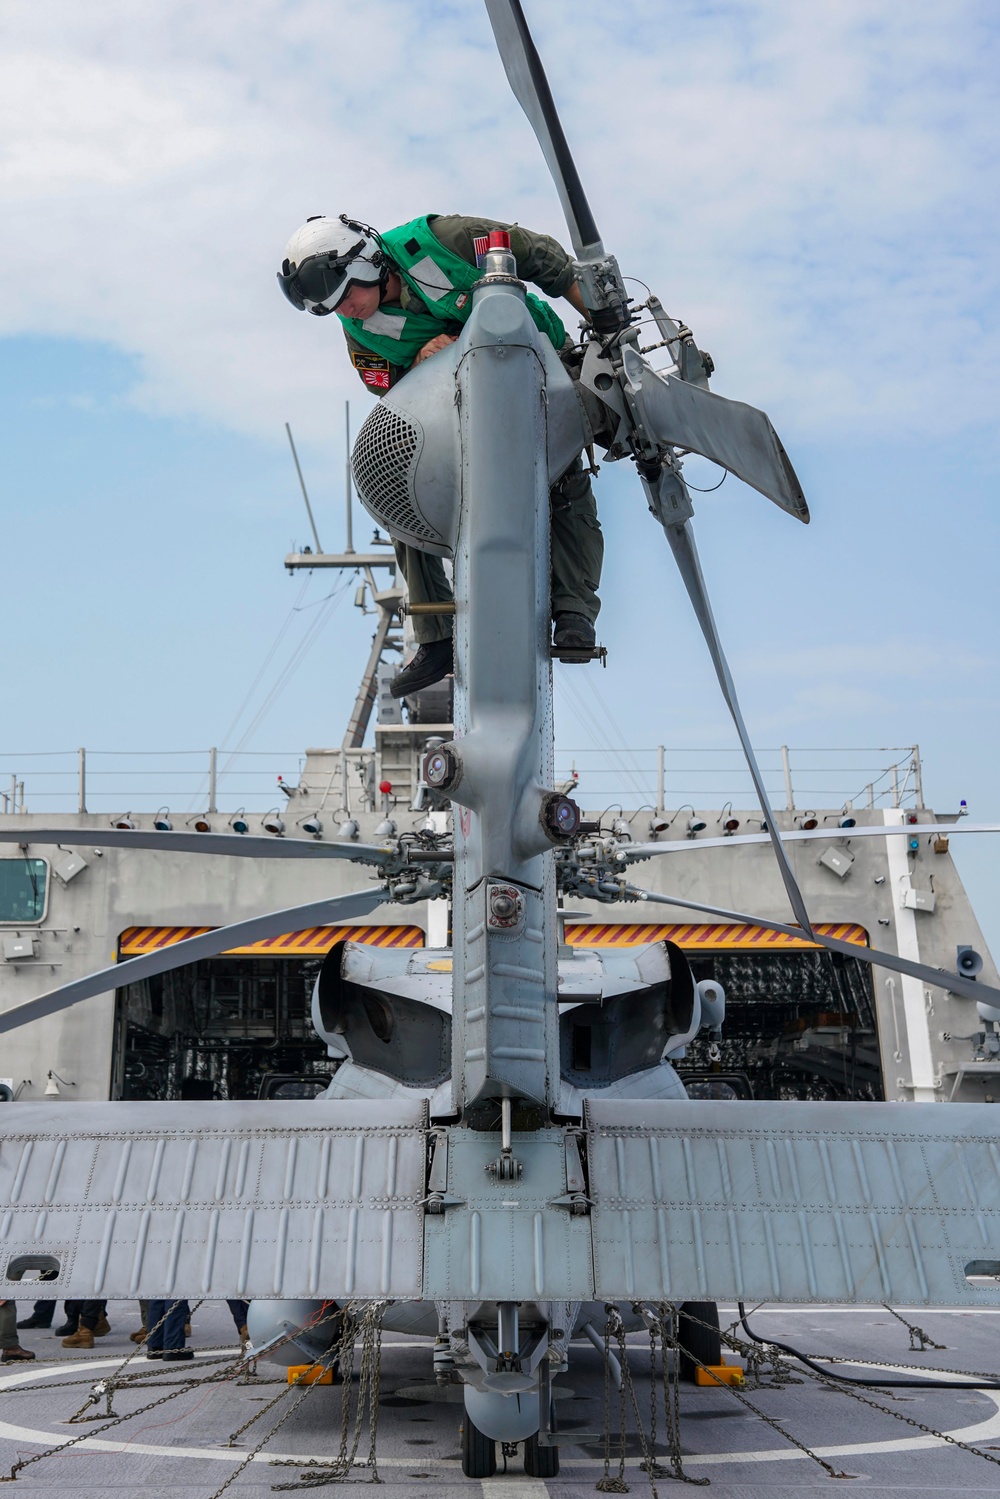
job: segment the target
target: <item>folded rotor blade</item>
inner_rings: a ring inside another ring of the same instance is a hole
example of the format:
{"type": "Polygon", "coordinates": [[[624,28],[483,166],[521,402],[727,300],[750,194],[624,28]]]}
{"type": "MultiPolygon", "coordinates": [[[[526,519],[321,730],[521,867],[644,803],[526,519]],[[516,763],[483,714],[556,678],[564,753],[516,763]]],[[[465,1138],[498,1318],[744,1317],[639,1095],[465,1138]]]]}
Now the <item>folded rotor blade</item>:
{"type": "Polygon", "coordinates": [[[756,408],[721,396],[687,380],[658,374],[635,350],[625,350],[625,368],[631,395],[642,413],[647,435],[657,442],[691,450],[721,465],[803,523],[810,521],[808,506],[793,467],[768,417],[756,408]]]}
{"type": "MultiPolygon", "coordinates": [[[[782,843],[805,841],[885,837],[904,835],[949,837],[953,834],[1000,833],[1000,824],[940,824],[934,823],[844,828],[834,827],[826,829],[781,831],[776,834],[782,843]]],[[[643,859],[657,854],[687,852],[698,849],[770,843],[772,839],[769,831],[756,834],[744,834],[694,839],[674,840],[666,843],[636,842],[620,846],[619,852],[626,860],[643,859]]]]}
{"type": "Polygon", "coordinates": [[[542,63],[531,36],[519,0],[485,0],[490,21],[509,83],[537,138],[560,198],[576,255],[581,259],[604,254],[598,230],[559,119],[542,63]]]}
{"type": "Polygon", "coordinates": [[[811,930],[807,932],[802,929],[714,906],[677,897],[626,886],[625,895],[642,902],[654,902],[712,915],[741,924],[755,926],[800,939],[804,938],[826,949],[859,959],[871,965],[888,969],[971,999],[1000,1005],[1000,990],[978,980],[909,960],[890,953],[848,942],[811,930]]]}
{"type": "Polygon", "coordinates": [[[389,862],[395,852],[391,847],[348,842],[322,843],[314,840],[176,831],[71,828],[55,829],[29,828],[0,830],[0,842],[14,842],[27,845],[40,844],[169,850],[175,852],[220,855],[249,858],[311,858],[347,860],[381,866],[389,862]]]}
{"type": "Polygon", "coordinates": [[[782,843],[774,828],[774,820],[762,777],[741,711],[734,684],[722,646],[707,593],[690,522],[677,525],[662,519],[662,509],[656,504],[656,488],[643,478],[643,484],[653,512],[660,518],[708,647],[723,694],[738,734],[769,832],[782,879],[796,918],[808,932],[812,930],[803,898],[782,843]]]}
{"type": "Polygon", "coordinates": [[[366,915],[388,898],[385,887],[377,887],[273,912],[220,928],[117,964],[16,1006],[0,1014],[0,1033],[7,1032],[29,1022],[63,1010],[83,1000],[224,952],[236,947],[278,936],[302,928],[333,923],[366,915]]]}

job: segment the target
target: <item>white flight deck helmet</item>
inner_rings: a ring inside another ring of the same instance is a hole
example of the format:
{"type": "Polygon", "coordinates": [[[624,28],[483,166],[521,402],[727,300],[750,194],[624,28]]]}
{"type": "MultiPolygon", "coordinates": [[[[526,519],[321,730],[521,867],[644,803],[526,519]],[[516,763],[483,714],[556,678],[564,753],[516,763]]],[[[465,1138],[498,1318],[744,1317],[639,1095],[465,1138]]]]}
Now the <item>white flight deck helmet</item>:
{"type": "Polygon", "coordinates": [[[293,234],[286,247],[284,262],[277,276],[283,292],[294,307],[320,316],[333,312],[354,285],[377,285],[387,273],[385,258],[376,231],[342,215],[336,218],[319,215],[311,217],[293,234]]]}

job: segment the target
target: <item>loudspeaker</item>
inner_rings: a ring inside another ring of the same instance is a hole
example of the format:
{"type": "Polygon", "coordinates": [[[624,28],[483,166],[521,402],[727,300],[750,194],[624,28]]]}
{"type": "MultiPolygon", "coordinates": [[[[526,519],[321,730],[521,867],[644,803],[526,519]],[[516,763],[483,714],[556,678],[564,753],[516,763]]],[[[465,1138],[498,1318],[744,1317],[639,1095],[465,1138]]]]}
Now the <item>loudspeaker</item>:
{"type": "Polygon", "coordinates": [[[974,979],[980,974],[983,968],[983,958],[971,945],[957,945],[957,971],[964,977],[974,979]]]}

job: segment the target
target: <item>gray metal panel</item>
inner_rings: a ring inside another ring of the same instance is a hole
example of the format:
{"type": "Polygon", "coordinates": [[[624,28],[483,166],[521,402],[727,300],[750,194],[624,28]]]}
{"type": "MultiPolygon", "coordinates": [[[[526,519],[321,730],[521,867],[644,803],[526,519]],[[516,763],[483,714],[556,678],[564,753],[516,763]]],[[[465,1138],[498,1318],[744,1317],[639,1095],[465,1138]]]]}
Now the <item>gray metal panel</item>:
{"type": "Polygon", "coordinates": [[[378,1296],[413,1298],[420,1294],[426,1105],[419,1099],[373,1102],[283,1102],[15,1104],[5,1107],[0,1126],[0,1286],[15,1295],[11,1274],[19,1258],[54,1255],[61,1269],[48,1294],[78,1297],[245,1296],[251,1298],[378,1296]]]}
{"type": "Polygon", "coordinates": [[[964,1273],[970,1261],[1000,1261],[1000,1113],[983,1105],[590,1101],[585,1112],[592,1134],[589,1147],[596,1291],[598,1298],[726,1299],[984,1306],[1000,1304],[1000,1282],[971,1286],[964,1273]]]}
{"type": "Polygon", "coordinates": [[[499,1155],[499,1136],[459,1129],[449,1132],[448,1196],[461,1202],[425,1219],[424,1296],[436,1300],[587,1300],[592,1298],[592,1261],[588,1218],[571,1216],[565,1208],[549,1206],[553,1198],[566,1192],[564,1132],[556,1130],[513,1136],[514,1155],[523,1165],[523,1178],[514,1182],[495,1182],[485,1169],[499,1155]]]}

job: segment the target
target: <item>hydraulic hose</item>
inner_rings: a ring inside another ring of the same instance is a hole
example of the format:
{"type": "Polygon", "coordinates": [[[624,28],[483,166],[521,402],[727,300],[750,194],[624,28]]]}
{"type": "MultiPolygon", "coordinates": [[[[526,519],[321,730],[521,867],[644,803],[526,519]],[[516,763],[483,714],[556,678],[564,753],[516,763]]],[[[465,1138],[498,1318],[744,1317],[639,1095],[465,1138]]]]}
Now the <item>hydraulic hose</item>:
{"type": "Polygon", "coordinates": [[[757,1335],[748,1324],[744,1302],[737,1302],[740,1322],[748,1337],[757,1344],[772,1346],[789,1355],[823,1377],[846,1384],[880,1388],[942,1389],[957,1390],[1000,1390],[1000,1381],[963,1382],[958,1380],[910,1379],[873,1379],[839,1374],[820,1365],[808,1356],[790,1345],[757,1335]]]}

